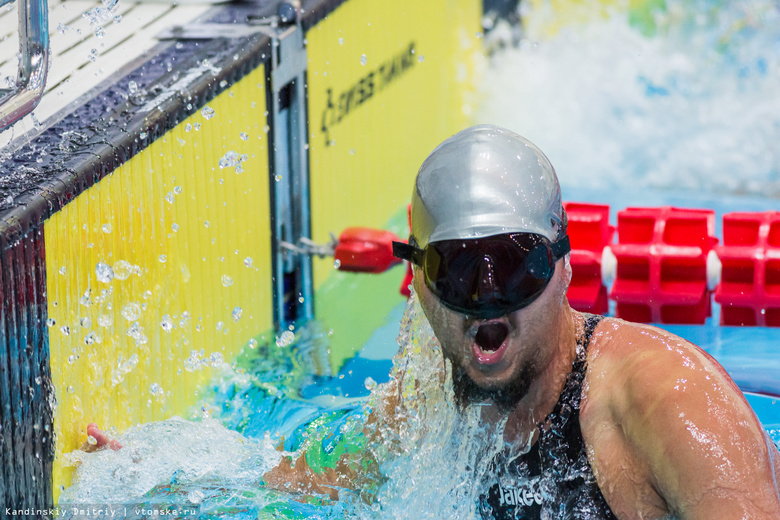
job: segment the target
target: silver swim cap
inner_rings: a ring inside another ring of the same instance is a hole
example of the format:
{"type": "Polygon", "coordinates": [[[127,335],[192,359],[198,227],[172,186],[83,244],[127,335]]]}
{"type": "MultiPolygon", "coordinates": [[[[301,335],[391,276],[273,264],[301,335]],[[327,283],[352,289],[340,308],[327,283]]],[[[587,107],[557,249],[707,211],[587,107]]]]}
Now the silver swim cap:
{"type": "Polygon", "coordinates": [[[420,168],[412,198],[412,236],[418,248],[425,248],[429,242],[456,239],[468,239],[515,232],[538,233],[554,243],[565,230],[564,217],[559,183],[553,167],[545,155],[532,143],[511,131],[492,125],[479,125],[464,130],[446,140],[431,153],[420,168]]]}

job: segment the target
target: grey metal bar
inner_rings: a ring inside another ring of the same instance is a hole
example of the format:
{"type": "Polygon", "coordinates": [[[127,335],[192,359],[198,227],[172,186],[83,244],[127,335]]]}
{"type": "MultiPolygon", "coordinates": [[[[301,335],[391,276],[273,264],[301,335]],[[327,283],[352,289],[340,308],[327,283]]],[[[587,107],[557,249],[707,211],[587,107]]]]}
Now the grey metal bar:
{"type": "Polygon", "coordinates": [[[38,104],[43,94],[48,70],[49,50],[48,27],[48,15],[47,0],[20,0],[19,11],[19,38],[20,52],[19,67],[15,88],[0,90],[0,130],[5,129],[32,111],[38,104]]]}

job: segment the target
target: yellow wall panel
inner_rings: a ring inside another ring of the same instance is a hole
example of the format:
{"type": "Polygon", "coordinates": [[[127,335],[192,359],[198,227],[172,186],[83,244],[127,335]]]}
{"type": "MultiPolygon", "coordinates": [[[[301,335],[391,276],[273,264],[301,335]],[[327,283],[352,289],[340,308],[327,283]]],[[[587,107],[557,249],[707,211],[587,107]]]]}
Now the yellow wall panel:
{"type": "Polygon", "coordinates": [[[63,467],[61,455],[78,447],[85,439],[89,421],[121,431],[133,424],[161,420],[174,415],[186,416],[190,407],[198,402],[198,389],[212,374],[219,358],[229,363],[251,338],[272,328],[269,184],[264,68],[260,67],[209,103],[213,118],[197,112],[82,194],[45,222],[48,307],[52,374],[58,401],[55,419],[57,450],[54,473],[55,495],[70,481],[70,468],[63,467]],[[246,157],[238,164],[220,168],[220,161],[229,151],[246,157]],[[101,282],[96,269],[99,262],[112,267],[114,279],[101,282]]]}
{"type": "MultiPolygon", "coordinates": [[[[436,144],[464,127],[467,121],[471,74],[477,51],[481,2],[474,0],[400,0],[389,2],[378,0],[351,0],[341,5],[307,33],[309,65],[308,78],[312,214],[313,239],[326,243],[330,232],[339,233],[348,226],[384,227],[390,217],[409,202],[413,179],[421,163],[436,144]]],[[[319,287],[333,270],[332,260],[315,260],[315,286],[319,287]]]]}

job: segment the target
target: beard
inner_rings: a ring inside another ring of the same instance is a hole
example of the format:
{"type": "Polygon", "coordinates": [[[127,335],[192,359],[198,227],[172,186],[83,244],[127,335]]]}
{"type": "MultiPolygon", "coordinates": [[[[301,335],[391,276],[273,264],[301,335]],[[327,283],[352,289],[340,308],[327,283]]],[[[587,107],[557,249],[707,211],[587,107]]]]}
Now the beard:
{"type": "Polygon", "coordinates": [[[519,402],[528,392],[531,384],[536,376],[536,367],[531,363],[527,363],[522,366],[518,374],[509,382],[499,388],[483,388],[473,381],[459,364],[452,362],[453,372],[453,388],[456,403],[460,410],[464,410],[468,405],[487,401],[495,403],[502,413],[508,413],[514,409],[519,402]]]}

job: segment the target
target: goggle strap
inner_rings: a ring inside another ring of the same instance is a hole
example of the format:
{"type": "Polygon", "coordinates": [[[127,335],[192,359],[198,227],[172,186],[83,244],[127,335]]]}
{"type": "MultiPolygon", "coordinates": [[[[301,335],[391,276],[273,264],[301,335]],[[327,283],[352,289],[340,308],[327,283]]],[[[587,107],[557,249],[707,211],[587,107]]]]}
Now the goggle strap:
{"type": "Polygon", "coordinates": [[[566,254],[570,252],[571,249],[568,234],[563,237],[555,242],[551,244],[551,251],[553,256],[556,261],[562,257],[566,254]]]}
{"type": "Polygon", "coordinates": [[[423,250],[405,243],[393,241],[392,243],[393,249],[393,256],[410,262],[418,266],[422,266],[423,262],[424,252],[423,250]]]}

